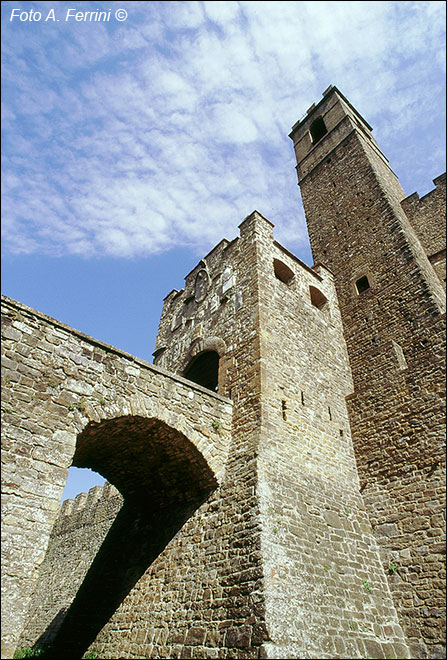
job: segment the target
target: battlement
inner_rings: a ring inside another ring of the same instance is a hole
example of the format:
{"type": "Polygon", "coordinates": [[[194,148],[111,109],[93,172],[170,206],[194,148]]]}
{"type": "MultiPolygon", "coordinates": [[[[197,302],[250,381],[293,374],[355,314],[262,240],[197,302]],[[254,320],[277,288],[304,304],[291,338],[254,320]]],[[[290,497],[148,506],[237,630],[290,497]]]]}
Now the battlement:
{"type": "Polygon", "coordinates": [[[432,264],[440,279],[444,284],[446,277],[446,226],[445,222],[446,212],[446,172],[433,179],[434,188],[421,197],[415,192],[401,201],[401,205],[420,241],[429,260],[432,264]]]}
{"type": "Polygon", "coordinates": [[[61,504],[58,516],[53,529],[52,536],[72,530],[75,526],[96,524],[101,517],[109,517],[116,514],[123,501],[121,494],[111,483],[107,482],[102,486],[96,486],[89,489],[88,493],[83,492],[78,494],[74,499],[67,499],[61,504]]]}

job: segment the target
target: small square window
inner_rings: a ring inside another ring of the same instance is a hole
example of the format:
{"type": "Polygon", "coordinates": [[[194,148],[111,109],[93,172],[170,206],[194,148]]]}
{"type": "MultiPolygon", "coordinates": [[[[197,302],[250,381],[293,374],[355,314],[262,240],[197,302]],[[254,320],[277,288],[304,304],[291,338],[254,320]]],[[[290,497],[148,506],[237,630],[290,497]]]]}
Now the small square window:
{"type": "Polygon", "coordinates": [[[356,285],[357,293],[360,294],[364,292],[370,288],[369,280],[368,280],[367,276],[362,277],[356,281],[356,285]]]}

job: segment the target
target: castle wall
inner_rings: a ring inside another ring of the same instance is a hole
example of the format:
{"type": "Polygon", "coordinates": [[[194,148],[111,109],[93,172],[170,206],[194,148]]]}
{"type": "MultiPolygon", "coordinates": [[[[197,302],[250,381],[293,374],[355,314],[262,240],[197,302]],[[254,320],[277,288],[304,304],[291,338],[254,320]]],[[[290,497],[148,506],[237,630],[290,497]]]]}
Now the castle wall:
{"type": "Polygon", "coordinates": [[[407,657],[405,639],[399,624],[361,495],[345,399],[353,389],[335,287],[331,273],[322,266],[311,272],[274,242],[266,231],[261,246],[258,267],[261,274],[261,342],[263,397],[262,424],[263,435],[258,458],[259,491],[263,521],[262,543],[266,584],[266,617],[270,640],[266,647],[269,657],[407,657]],[[295,275],[288,284],[275,277],[272,264],[275,259],[283,261],[295,275]]]}
{"type": "Polygon", "coordinates": [[[380,561],[380,557],[362,501],[351,440],[345,398],[353,390],[333,279],[326,269],[311,270],[273,240],[272,224],[255,211],[240,225],[241,237],[230,243],[223,241],[186,277],[185,290],[173,292],[165,301],[156,352],[170,369],[181,371],[198,349],[222,345],[220,387],[234,399],[234,427],[240,418],[239,441],[248,443],[250,424],[258,429],[254,447],[253,478],[256,498],[250,506],[259,523],[256,543],[263,580],[261,584],[265,605],[266,638],[262,648],[266,657],[347,657],[360,657],[374,653],[406,657],[406,648],[380,561]],[[207,297],[185,315],[185,300],[189,306],[197,273],[207,264],[210,286],[207,297]],[[373,626],[371,622],[371,607],[375,608],[373,626]]]}
{"type": "MultiPolygon", "coordinates": [[[[3,329],[2,354],[3,383],[2,496],[3,524],[2,561],[3,655],[10,658],[23,627],[30,599],[47,546],[70,464],[95,469],[134,501],[168,507],[170,515],[185,507],[191,508],[183,515],[188,516],[218,484],[224,472],[230,436],[232,407],[228,400],[111,347],[5,297],[2,301],[3,329]]],[[[169,522],[167,513],[164,521],[158,521],[161,529],[169,522]]]]}
{"type": "Polygon", "coordinates": [[[88,649],[100,657],[157,658],[364,658],[437,658],[443,655],[443,591],[444,489],[443,420],[445,310],[441,284],[435,270],[440,262],[438,214],[440,178],[436,190],[423,198],[407,198],[363,119],[336,88],[330,87],[293,130],[298,172],[316,266],[309,268],[274,240],[271,223],[255,211],[242,222],[238,239],[221,241],[186,277],[184,289],[172,291],[165,299],[152,366],[9,299],[4,298],[4,521],[3,565],[4,657],[11,657],[22,627],[21,644],[51,643],[47,658],[80,657],[88,649]],[[95,489],[64,505],[54,525],[69,465],[94,468],[120,491],[95,489]]]}
{"type": "Polygon", "coordinates": [[[47,645],[53,638],[86,575],[89,568],[119,511],[124,499],[114,487],[107,483],[105,485],[92,488],[88,493],[80,493],[75,500],[64,500],[52,530],[46,554],[40,570],[39,576],[28,611],[24,630],[17,647],[32,647],[37,641],[41,645],[47,645]]]}
{"type": "Polygon", "coordinates": [[[445,173],[433,180],[435,188],[420,199],[417,192],[402,200],[401,205],[416,232],[429,259],[442,282],[445,284],[446,276],[445,256],[446,242],[446,192],[445,188],[446,178],[445,173]]]}

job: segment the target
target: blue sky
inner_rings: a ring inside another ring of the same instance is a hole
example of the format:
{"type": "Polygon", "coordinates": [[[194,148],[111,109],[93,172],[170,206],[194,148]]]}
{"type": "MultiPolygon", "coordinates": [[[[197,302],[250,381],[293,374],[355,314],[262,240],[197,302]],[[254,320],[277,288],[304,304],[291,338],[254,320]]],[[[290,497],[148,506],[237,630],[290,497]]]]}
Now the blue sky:
{"type": "MultiPolygon", "coordinates": [[[[2,292],[20,301],[119,348],[151,361],[163,297],[173,288],[182,288],[184,277],[223,236],[231,240],[238,234],[237,226],[255,207],[275,224],[275,237],[308,263],[312,263],[297,185],[290,129],[330,83],[338,86],[374,129],[374,135],[408,195],[417,190],[421,195],[433,188],[432,179],[445,170],[445,2],[280,2],[255,2],[2,2],[2,210],[2,292]],[[74,12],[104,11],[109,21],[75,21],[74,12]],[[119,8],[128,13],[125,21],[115,18],[119,8]]],[[[95,484],[77,476],[64,496],[68,497],[95,484]]]]}

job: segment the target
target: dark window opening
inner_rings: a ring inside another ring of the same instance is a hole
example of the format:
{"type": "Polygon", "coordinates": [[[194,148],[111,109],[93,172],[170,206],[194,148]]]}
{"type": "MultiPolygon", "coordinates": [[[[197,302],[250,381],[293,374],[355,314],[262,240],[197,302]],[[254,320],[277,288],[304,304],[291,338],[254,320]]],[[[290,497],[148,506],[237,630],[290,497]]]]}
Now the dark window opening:
{"type": "Polygon", "coordinates": [[[369,280],[368,280],[367,276],[363,276],[363,277],[356,281],[356,288],[359,295],[370,288],[369,280]]]}
{"type": "Polygon", "coordinates": [[[310,296],[312,304],[319,309],[322,310],[327,303],[328,302],[327,298],[323,294],[323,293],[316,288],[312,286],[309,287],[310,292],[310,296]]]}
{"type": "Polygon", "coordinates": [[[322,117],[318,117],[318,118],[314,120],[310,126],[310,132],[313,144],[318,141],[328,132],[326,126],[322,117]]]}
{"type": "Polygon", "coordinates": [[[303,406],[305,402],[304,397],[304,393],[305,392],[301,391],[301,402],[303,406]]]}
{"type": "Polygon", "coordinates": [[[278,259],[274,259],[273,262],[274,268],[274,272],[277,279],[288,285],[293,280],[294,274],[292,270],[284,263],[278,259]]]}
{"type": "Polygon", "coordinates": [[[193,358],[183,373],[184,377],[193,382],[217,393],[218,382],[219,354],[215,351],[206,351],[193,358]]]}
{"type": "Polygon", "coordinates": [[[286,405],[286,401],[284,400],[282,400],[282,416],[284,420],[287,420],[286,405]]]}
{"type": "Polygon", "coordinates": [[[332,420],[332,416],[331,409],[332,408],[328,407],[329,420],[332,420]]]}

